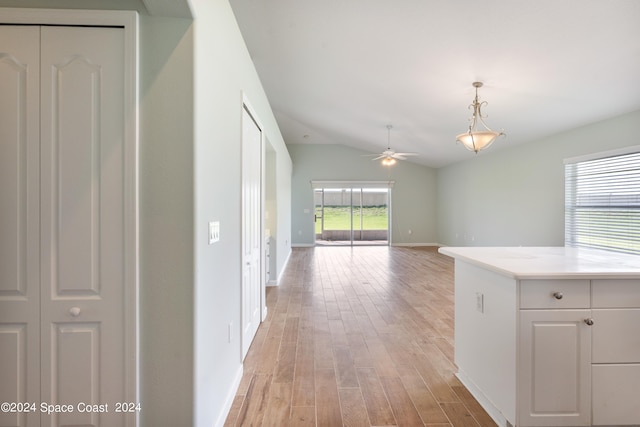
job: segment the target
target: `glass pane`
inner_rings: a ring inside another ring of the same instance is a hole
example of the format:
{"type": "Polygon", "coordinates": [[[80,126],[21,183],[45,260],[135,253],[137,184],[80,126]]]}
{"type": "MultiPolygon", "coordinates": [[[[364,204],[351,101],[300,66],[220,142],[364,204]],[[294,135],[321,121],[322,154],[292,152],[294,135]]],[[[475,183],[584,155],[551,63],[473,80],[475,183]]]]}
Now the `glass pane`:
{"type": "Polygon", "coordinates": [[[388,226],[389,222],[388,211],[388,191],[385,189],[362,189],[362,244],[388,244],[388,226]]]}
{"type": "Polygon", "coordinates": [[[326,188],[315,190],[314,194],[316,210],[316,220],[315,224],[316,236],[316,244],[323,245],[387,245],[389,241],[389,209],[388,205],[389,191],[385,188],[351,188],[331,189],[326,188]]]}
{"type": "Polygon", "coordinates": [[[323,230],[322,228],[321,239],[330,243],[344,244],[345,242],[350,245],[351,237],[351,189],[324,189],[323,230]]]}
{"type": "Polygon", "coordinates": [[[323,226],[323,190],[319,189],[314,191],[315,219],[315,227],[316,239],[322,238],[321,237],[323,226]]]}

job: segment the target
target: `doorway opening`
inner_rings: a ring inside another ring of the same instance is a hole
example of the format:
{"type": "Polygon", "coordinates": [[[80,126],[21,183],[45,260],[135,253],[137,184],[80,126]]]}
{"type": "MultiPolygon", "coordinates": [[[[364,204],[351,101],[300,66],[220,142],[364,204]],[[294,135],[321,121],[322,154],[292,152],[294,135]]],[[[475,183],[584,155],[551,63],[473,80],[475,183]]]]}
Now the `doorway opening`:
{"type": "Polygon", "coordinates": [[[314,188],[315,222],[315,245],[320,246],[336,246],[389,245],[391,216],[390,203],[390,187],[386,182],[384,187],[380,186],[363,185],[353,186],[322,186],[314,188]]]}

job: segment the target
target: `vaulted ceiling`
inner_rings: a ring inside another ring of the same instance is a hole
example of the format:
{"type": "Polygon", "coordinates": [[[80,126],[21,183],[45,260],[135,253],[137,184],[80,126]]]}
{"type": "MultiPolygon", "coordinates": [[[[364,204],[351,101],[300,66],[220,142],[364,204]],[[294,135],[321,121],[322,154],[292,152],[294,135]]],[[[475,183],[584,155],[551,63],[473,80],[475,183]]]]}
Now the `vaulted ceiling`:
{"type": "Polygon", "coordinates": [[[488,125],[496,130],[504,129],[507,137],[499,140],[488,150],[499,150],[635,110],[640,109],[640,0],[337,0],[229,0],[287,144],[342,144],[375,153],[387,147],[387,124],[392,124],[391,149],[420,153],[412,160],[435,168],[475,156],[455,141],[456,135],[466,130],[470,113],[467,107],[474,97],[473,81],[485,82],[479,93],[488,125]]]}

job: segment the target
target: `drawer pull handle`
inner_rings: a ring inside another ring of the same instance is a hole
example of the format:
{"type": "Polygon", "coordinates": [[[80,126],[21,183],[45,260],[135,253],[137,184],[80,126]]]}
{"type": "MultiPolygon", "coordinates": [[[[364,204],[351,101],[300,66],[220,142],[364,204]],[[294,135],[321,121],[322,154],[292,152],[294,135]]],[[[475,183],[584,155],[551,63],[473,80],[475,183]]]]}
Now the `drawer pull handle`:
{"type": "Polygon", "coordinates": [[[588,319],[584,319],[584,321],[587,325],[592,326],[594,324],[594,320],[591,318],[586,318],[588,319]]]}
{"type": "Polygon", "coordinates": [[[555,292],[554,294],[553,292],[553,297],[558,300],[561,300],[563,297],[563,293],[561,292],[555,292]]]}

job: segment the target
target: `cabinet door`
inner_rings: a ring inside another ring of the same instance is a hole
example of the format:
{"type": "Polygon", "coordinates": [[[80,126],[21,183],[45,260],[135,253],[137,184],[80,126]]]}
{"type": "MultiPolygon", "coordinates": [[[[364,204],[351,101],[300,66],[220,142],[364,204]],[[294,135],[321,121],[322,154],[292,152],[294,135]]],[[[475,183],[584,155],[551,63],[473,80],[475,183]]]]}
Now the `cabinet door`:
{"type": "Polygon", "coordinates": [[[637,402],[640,395],[640,364],[607,364],[605,365],[593,365],[592,369],[593,405],[593,425],[607,426],[618,425],[640,425],[640,407],[637,402]]]}
{"type": "Polygon", "coordinates": [[[594,321],[592,336],[593,343],[592,360],[593,363],[640,363],[640,335],[638,332],[640,329],[640,309],[593,309],[592,314],[594,321]]]}
{"type": "Polygon", "coordinates": [[[590,424],[591,400],[590,392],[591,382],[591,334],[590,327],[583,321],[590,317],[590,310],[520,310],[520,327],[518,382],[518,410],[519,426],[577,426],[590,424]]]}

